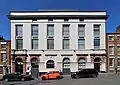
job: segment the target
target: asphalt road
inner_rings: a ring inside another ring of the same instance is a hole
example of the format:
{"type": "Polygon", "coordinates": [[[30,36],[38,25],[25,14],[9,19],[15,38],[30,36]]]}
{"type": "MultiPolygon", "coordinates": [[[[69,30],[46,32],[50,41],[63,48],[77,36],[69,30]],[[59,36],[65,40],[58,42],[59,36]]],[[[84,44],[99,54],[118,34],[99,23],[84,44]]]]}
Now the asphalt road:
{"type": "Polygon", "coordinates": [[[60,80],[38,80],[40,79],[35,80],[22,82],[22,81],[7,82],[2,82],[1,80],[0,85],[120,85],[120,74],[117,75],[113,74],[103,74],[105,75],[101,75],[97,78],[85,78],[75,79],[71,79],[70,76],[64,76],[64,78],[60,80]]]}

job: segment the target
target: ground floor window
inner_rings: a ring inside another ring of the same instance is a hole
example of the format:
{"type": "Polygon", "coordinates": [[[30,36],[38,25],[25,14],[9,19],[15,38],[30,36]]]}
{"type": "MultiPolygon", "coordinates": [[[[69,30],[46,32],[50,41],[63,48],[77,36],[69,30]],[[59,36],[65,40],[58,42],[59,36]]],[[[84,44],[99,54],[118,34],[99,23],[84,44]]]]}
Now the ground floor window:
{"type": "Polygon", "coordinates": [[[118,58],[118,66],[120,66],[120,58],[118,58]]]}
{"type": "Polygon", "coordinates": [[[53,60],[48,60],[46,64],[46,68],[54,68],[55,66],[55,64],[53,60]]]}
{"type": "Polygon", "coordinates": [[[114,66],[114,58],[110,58],[109,61],[109,66],[114,66]]]}
{"type": "Polygon", "coordinates": [[[80,58],[78,61],[78,70],[85,68],[86,62],[84,58],[80,58]]]}

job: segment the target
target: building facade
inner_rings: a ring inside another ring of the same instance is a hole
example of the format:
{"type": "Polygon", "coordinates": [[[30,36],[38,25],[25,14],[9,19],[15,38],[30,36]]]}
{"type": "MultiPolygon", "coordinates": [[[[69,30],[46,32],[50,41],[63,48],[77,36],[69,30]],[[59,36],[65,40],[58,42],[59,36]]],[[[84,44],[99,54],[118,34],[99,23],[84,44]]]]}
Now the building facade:
{"type": "Polygon", "coordinates": [[[7,74],[5,73],[10,73],[10,70],[11,66],[10,68],[11,64],[11,44],[10,40],[5,40],[1,35],[0,38],[0,79],[2,79],[3,75],[7,74]]]}
{"type": "Polygon", "coordinates": [[[115,70],[120,71],[120,26],[118,26],[116,30],[116,32],[112,33],[107,33],[106,36],[106,42],[107,56],[107,68],[108,72],[113,72],[117,71],[115,70]]]}
{"type": "Polygon", "coordinates": [[[106,72],[106,42],[105,38],[106,34],[105,32],[106,28],[106,22],[107,16],[106,11],[11,11],[8,17],[10,19],[11,27],[11,40],[12,68],[12,72],[25,72],[30,73],[30,74],[39,72],[40,74],[46,72],[53,70],[58,70],[62,72],[64,73],[62,74],[69,74],[70,72],[74,72],[79,70],[83,68],[94,68],[98,70],[100,72],[106,72]]]}

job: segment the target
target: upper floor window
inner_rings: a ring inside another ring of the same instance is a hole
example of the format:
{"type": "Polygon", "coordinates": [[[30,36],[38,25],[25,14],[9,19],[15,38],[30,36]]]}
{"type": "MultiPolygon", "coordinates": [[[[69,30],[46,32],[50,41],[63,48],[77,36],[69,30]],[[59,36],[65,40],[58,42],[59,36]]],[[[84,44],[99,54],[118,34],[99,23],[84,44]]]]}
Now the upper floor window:
{"type": "Polygon", "coordinates": [[[120,36],[117,36],[117,40],[120,40],[120,36]]]}
{"type": "Polygon", "coordinates": [[[16,49],[23,49],[23,39],[16,39],[16,49]]]}
{"type": "Polygon", "coordinates": [[[47,25],[47,36],[54,36],[54,25],[47,25]]]}
{"type": "Polygon", "coordinates": [[[94,49],[99,49],[100,47],[100,39],[94,39],[94,49]]]}
{"type": "Polygon", "coordinates": [[[31,31],[32,31],[31,35],[34,36],[38,36],[38,25],[31,25],[31,31]]]}
{"type": "Polygon", "coordinates": [[[64,36],[69,36],[69,25],[63,25],[62,34],[64,36]]]}
{"type": "Polygon", "coordinates": [[[1,49],[6,49],[6,44],[1,44],[1,49]]]}
{"type": "Polygon", "coordinates": [[[23,25],[16,25],[16,36],[23,36],[23,25]]]}
{"type": "Polygon", "coordinates": [[[32,39],[32,49],[38,49],[38,39],[32,39]]]}
{"type": "Polygon", "coordinates": [[[100,25],[94,25],[94,36],[100,36],[100,25]]]}
{"type": "Polygon", "coordinates": [[[109,46],[109,54],[114,54],[114,46],[109,46]]]}
{"type": "Polygon", "coordinates": [[[69,49],[69,39],[63,39],[63,49],[69,49]]]}
{"type": "Polygon", "coordinates": [[[114,40],[114,36],[109,36],[109,40],[114,40]]]}
{"type": "Polygon", "coordinates": [[[78,25],[78,36],[85,36],[85,25],[78,25]]]}
{"type": "Polygon", "coordinates": [[[85,49],[85,39],[78,39],[78,49],[85,49]]]}
{"type": "Polygon", "coordinates": [[[47,49],[54,49],[54,39],[47,39],[47,49]]]}
{"type": "Polygon", "coordinates": [[[6,53],[1,53],[2,59],[2,61],[6,61],[6,53]]]}

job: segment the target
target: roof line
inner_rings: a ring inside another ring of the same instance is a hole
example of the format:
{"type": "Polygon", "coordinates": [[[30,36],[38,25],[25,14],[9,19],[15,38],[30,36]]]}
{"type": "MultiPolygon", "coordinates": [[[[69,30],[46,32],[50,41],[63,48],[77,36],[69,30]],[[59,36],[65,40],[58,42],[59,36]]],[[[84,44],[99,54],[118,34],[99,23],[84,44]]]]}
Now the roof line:
{"type": "Polygon", "coordinates": [[[17,12],[15,13],[20,12],[24,13],[31,12],[108,12],[105,10],[13,10],[9,12],[17,12]]]}

